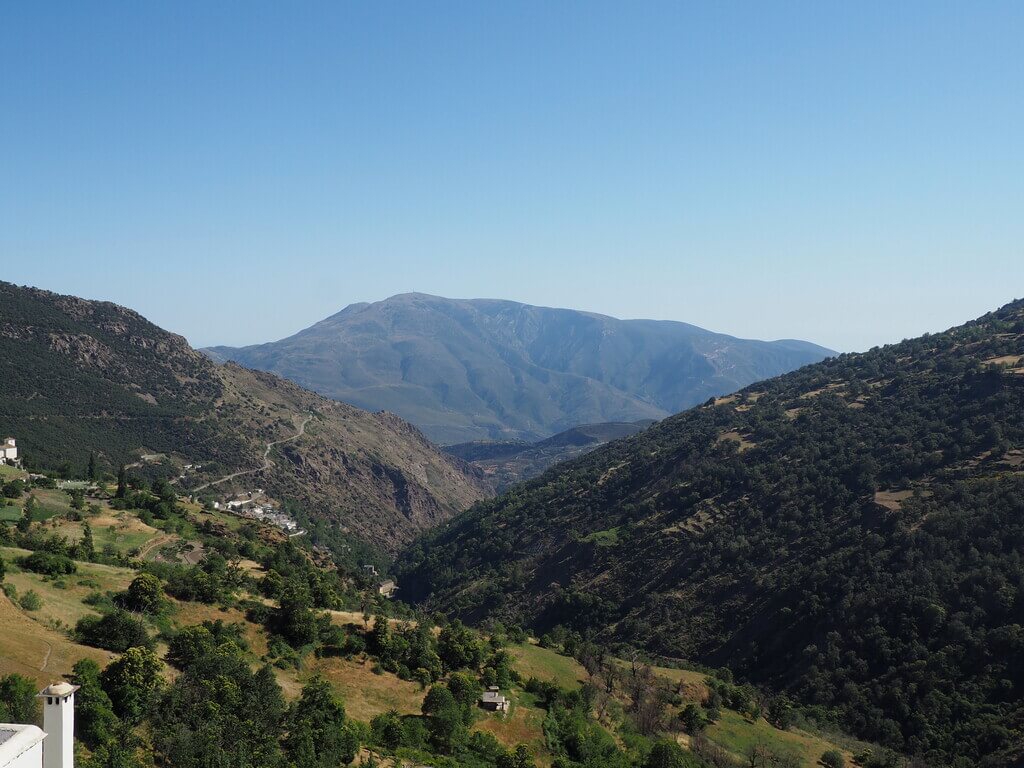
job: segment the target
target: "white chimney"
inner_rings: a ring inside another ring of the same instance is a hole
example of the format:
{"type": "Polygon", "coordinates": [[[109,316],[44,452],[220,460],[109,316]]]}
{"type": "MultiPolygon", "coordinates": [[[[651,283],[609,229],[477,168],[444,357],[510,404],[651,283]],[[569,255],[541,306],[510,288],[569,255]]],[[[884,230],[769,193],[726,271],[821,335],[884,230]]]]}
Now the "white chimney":
{"type": "Polygon", "coordinates": [[[43,745],[43,768],[73,768],[74,758],[73,736],[74,732],[74,693],[80,687],[64,682],[51,684],[37,696],[43,700],[43,729],[46,735],[43,745]]]}

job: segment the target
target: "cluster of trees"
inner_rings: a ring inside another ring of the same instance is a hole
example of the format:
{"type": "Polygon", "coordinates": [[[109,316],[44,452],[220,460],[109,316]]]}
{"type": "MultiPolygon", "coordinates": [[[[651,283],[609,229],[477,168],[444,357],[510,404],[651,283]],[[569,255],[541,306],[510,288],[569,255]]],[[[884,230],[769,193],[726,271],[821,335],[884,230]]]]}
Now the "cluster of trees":
{"type": "Polygon", "coordinates": [[[405,597],[447,610],[528,623],[542,632],[560,623],[585,636],[638,644],[659,655],[728,665],[747,678],[791,694],[819,718],[935,763],[1002,765],[1018,740],[1009,724],[1024,720],[1024,671],[1006,660],[1019,655],[1024,583],[1019,559],[1024,481],[1012,473],[1015,451],[1024,447],[1024,378],[985,361],[1024,353],[1024,303],[1018,302],[966,326],[858,355],[844,355],[749,388],[727,403],[710,404],[670,418],[633,438],[616,442],[473,509],[408,552],[400,569],[405,597]],[[589,534],[616,529],[614,542],[596,543],[589,534]],[[600,592],[573,585],[600,583],[600,592]]]}

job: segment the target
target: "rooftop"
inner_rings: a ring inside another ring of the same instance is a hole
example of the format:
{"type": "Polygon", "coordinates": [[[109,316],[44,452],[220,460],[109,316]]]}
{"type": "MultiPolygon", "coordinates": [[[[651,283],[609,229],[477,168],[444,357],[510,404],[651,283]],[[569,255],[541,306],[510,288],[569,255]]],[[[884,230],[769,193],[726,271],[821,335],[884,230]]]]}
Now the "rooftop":
{"type": "Polygon", "coordinates": [[[12,724],[0,723],[0,765],[6,765],[13,762],[19,756],[43,740],[46,735],[41,729],[34,725],[12,724]]]}
{"type": "Polygon", "coordinates": [[[69,695],[79,689],[79,686],[75,686],[63,681],[51,684],[40,692],[39,696],[56,696],[60,697],[69,695]]]}

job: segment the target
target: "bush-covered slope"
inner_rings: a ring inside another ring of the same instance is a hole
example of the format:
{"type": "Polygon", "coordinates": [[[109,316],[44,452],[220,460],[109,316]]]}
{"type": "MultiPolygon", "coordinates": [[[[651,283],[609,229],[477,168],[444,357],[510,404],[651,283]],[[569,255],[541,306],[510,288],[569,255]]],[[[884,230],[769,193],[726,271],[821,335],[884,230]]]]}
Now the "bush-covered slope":
{"type": "Polygon", "coordinates": [[[537,442],[513,441],[497,442],[479,441],[446,446],[444,452],[471,463],[480,469],[493,487],[499,492],[516,483],[535,477],[556,464],[582,455],[610,441],[638,433],[655,422],[647,420],[635,422],[612,422],[577,426],[537,442]]]}
{"type": "MultiPolygon", "coordinates": [[[[476,470],[438,451],[415,428],[390,414],[373,414],[308,393],[289,381],[234,365],[218,366],[191,348],[183,338],[162,330],[124,307],[0,283],[0,361],[5,375],[0,391],[0,433],[16,437],[25,460],[36,466],[56,468],[66,464],[70,471],[81,474],[93,453],[101,471],[113,472],[120,464],[137,462],[143,453],[168,456],[167,472],[188,462],[202,465],[202,473],[181,484],[185,490],[236,471],[251,471],[237,482],[263,486],[283,500],[296,501],[311,515],[333,521],[388,551],[472,503],[484,493],[476,470]],[[303,436],[277,446],[263,460],[268,443],[290,439],[309,416],[303,436]]],[[[221,484],[217,490],[231,490],[232,484],[221,484]]]]}
{"type": "Polygon", "coordinates": [[[474,618],[487,614],[525,619],[542,629],[559,623],[609,639],[640,644],[657,653],[731,666],[747,676],[834,711],[860,734],[943,764],[960,755],[964,765],[1009,765],[1024,749],[1024,439],[1024,302],[1017,302],[962,327],[857,355],[845,355],[799,370],[666,420],[630,439],[614,442],[473,509],[411,548],[404,559],[403,595],[474,618]]]}

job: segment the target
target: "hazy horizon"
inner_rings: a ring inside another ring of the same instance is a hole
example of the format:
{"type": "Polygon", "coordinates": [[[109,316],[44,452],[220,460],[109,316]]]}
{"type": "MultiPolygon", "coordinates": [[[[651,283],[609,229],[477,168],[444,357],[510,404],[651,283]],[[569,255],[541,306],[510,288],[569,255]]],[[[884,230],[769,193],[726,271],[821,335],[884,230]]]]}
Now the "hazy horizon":
{"type": "Polygon", "coordinates": [[[529,2],[507,6],[452,2],[436,6],[309,3],[300,9],[257,1],[240,8],[184,2],[168,6],[10,6],[0,11],[0,94],[11,118],[0,124],[0,252],[5,280],[126,304],[198,346],[254,344],[283,338],[354,303],[415,291],[450,297],[493,297],[630,318],[682,321],[742,338],[807,340],[840,351],[857,351],[957,325],[1024,294],[1024,144],[1018,139],[1024,118],[1024,6],[1002,2],[962,8],[925,3],[842,5],[790,2],[770,6],[529,2]]]}

